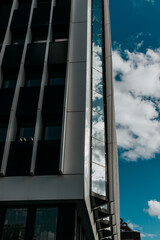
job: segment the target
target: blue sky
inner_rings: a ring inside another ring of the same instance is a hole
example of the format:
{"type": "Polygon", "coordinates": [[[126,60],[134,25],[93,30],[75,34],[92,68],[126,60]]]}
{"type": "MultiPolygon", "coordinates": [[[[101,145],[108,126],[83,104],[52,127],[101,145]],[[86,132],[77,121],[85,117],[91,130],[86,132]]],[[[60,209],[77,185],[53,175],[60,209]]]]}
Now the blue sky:
{"type": "Polygon", "coordinates": [[[141,232],[142,239],[147,240],[151,239],[156,240],[160,240],[160,0],[110,0],[110,8],[113,56],[113,68],[115,83],[116,118],[117,126],[117,137],[119,149],[120,194],[121,216],[124,221],[128,222],[129,226],[133,229],[141,232]]]}

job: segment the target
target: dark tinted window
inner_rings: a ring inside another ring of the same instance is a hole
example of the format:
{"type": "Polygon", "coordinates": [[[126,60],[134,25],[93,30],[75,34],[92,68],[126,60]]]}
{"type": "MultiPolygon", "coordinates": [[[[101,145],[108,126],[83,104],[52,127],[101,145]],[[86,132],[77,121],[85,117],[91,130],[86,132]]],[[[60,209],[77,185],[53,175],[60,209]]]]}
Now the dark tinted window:
{"type": "Polygon", "coordinates": [[[23,209],[25,208],[21,209],[7,209],[5,220],[4,227],[3,227],[2,240],[17,240],[24,239],[26,223],[27,213],[27,209],[23,209]]]}
{"type": "Polygon", "coordinates": [[[21,141],[33,141],[34,137],[34,133],[35,129],[33,124],[23,123],[25,124],[21,124],[19,128],[18,135],[18,140],[21,141]]]}
{"type": "Polygon", "coordinates": [[[51,123],[49,123],[45,125],[44,134],[44,139],[47,140],[60,140],[61,136],[61,125],[59,124],[55,125],[51,123]]]}
{"type": "Polygon", "coordinates": [[[39,240],[56,240],[56,235],[57,221],[58,209],[56,208],[37,208],[36,214],[36,218],[34,232],[34,238],[32,239],[39,240]]]}
{"type": "Polygon", "coordinates": [[[4,76],[3,83],[2,87],[5,88],[15,88],[17,79],[17,74],[13,73],[5,73],[4,76]]]}
{"type": "Polygon", "coordinates": [[[41,84],[41,73],[37,72],[33,72],[26,74],[26,86],[29,87],[40,86],[41,84]]]}
{"type": "Polygon", "coordinates": [[[0,126],[0,142],[5,142],[7,131],[7,126],[1,125],[0,126]]]}

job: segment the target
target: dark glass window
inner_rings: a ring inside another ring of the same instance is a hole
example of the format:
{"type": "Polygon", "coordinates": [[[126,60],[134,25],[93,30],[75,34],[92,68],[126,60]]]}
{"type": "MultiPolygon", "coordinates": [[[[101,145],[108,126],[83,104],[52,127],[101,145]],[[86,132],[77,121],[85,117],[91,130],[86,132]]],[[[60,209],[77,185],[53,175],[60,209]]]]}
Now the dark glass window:
{"type": "Polygon", "coordinates": [[[61,126],[60,124],[56,124],[56,125],[52,123],[48,123],[45,125],[44,134],[44,139],[47,140],[60,140],[61,138],[61,126]]]}
{"type": "MultiPolygon", "coordinates": [[[[33,33],[32,36],[32,43],[45,43],[47,40],[47,34],[44,34],[44,36],[41,32],[39,33],[33,33]]],[[[42,31],[43,33],[43,30],[42,31]]]]}
{"type": "Polygon", "coordinates": [[[56,240],[56,236],[57,220],[58,209],[56,208],[37,208],[36,214],[36,218],[34,230],[34,235],[33,239],[36,240],[56,240]]]}
{"type": "Polygon", "coordinates": [[[64,77],[60,77],[50,76],[49,79],[49,85],[51,86],[64,85],[65,83],[65,78],[64,77]]]}
{"type": "Polygon", "coordinates": [[[0,36],[0,47],[2,47],[4,38],[0,36]]]}
{"type": "Polygon", "coordinates": [[[5,142],[7,131],[7,126],[3,125],[0,125],[0,142],[5,142]]]}
{"type": "Polygon", "coordinates": [[[21,34],[13,34],[12,37],[12,43],[13,45],[24,44],[25,39],[25,35],[21,34]]]}
{"type": "Polygon", "coordinates": [[[48,84],[50,86],[64,86],[65,84],[65,71],[62,70],[67,67],[56,66],[54,69],[52,68],[49,69],[49,73],[48,84]]]}
{"type": "Polygon", "coordinates": [[[21,141],[33,141],[34,139],[34,134],[35,128],[33,124],[23,123],[25,124],[21,124],[19,128],[18,135],[18,140],[21,141]]]}
{"type": "Polygon", "coordinates": [[[17,74],[13,73],[5,73],[4,76],[3,83],[2,87],[5,88],[15,88],[17,79],[17,74]]]}
{"type": "Polygon", "coordinates": [[[29,87],[40,86],[41,84],[41,73],[36,72],[33,72],[26,74],[26,86],[29,87]]]}
{"type": "Polygon", "coordinates": [[[44,6],[42,5],[47,3],[48,4],[52,3],[51,2],[51,0],[38,0],[38,7],[40,6],[44,6]]]}
{"type": "Polygon", "coordinates": [[[2,240],[20,240],[24,239],[26,223],[27,213],[27,209],[23,208],[25,209],[7,209],[4,225],[3,230],[2,236],[2,240]]]}

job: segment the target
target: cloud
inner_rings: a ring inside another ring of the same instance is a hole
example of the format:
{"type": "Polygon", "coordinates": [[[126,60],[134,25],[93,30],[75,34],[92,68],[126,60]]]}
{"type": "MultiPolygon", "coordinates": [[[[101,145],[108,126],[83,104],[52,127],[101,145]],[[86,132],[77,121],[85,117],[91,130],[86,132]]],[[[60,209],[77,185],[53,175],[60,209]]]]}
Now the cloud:
{"type": "Polygon", "coordinates": [[[145,233],[141,233],[141,237],[143,238],[147,237],[148,238],[153,238],[159,236],[157,234],[153,234],[145,233]]]}
{"type": "Polygon", "coordinates": [[[142,229],[142,227],[134,223],[133,223],[129,220],[128,219],[127,223],[129,227],[130,228],[135,231],[141,231],[142,229]]]}
{"type": "Polygon", "coordinates": [[[156,153],[160,153],[160,118],[159,120],[160,112],[159,110],[160,104],[160,49],[153,50],[149,48],[146,53],[136,52],[138,51],[131,52],[127,50],[123,51],[119,49],[114,51],[113,52],[113,70],[115,82],[116,121],[117,125],[117,133],[118,145],[122,150],[121,157],[128,161],[137,161],[139,158],[144,159],[149,159],[154,157],[156,153]]]}
{"type": "Polygon", "coordinates": [[[152,200],[148,201],[148,206],[149,208],[148,209],[144,209],[145,212],[148,212],[149,215],[153,217],[158,217],[159,221],[160,219],[160,202],[159,202],[156,200],[152,200]]]}
{"type": "Polygon", "coordinates": [[[140,226],[134,223],[133,223],[129,220],[128,219],[127,223],[130,228],[134,231],[136,231],[140,232],[140,234],[142,238],[153,238],[159,236],[159,234],[145,233],[143,232],[143,228],[140,226]]]}

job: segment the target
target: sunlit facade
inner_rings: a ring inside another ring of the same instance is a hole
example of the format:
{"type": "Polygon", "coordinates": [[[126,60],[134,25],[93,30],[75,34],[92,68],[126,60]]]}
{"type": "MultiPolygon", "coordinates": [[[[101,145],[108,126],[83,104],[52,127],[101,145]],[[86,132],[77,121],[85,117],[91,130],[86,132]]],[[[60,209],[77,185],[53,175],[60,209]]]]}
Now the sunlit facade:
{"type": "Polygon", "coordinates": [[[0,138],[0,240],[92,240],[107,239],[120,240],[119,191],[117,150],[114,113],[114,103],[112,73],[112,57],[110,33],[110,25],[108,0],[4,0],[0,4],[0,138]]]}

